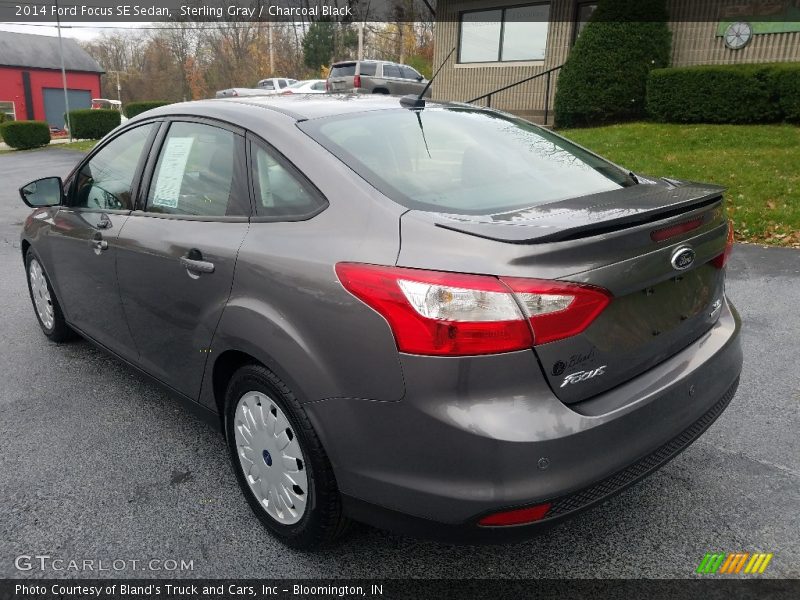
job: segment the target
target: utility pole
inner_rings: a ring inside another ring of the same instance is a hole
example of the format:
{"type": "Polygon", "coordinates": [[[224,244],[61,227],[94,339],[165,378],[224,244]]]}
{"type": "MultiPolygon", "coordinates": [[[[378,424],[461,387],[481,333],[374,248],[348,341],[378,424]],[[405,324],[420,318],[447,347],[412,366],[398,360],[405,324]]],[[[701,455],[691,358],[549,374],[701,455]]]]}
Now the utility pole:
{"type": "Polygon", "coordinates": [[[63,47],[60,24],[60,20],[58,4],[58,0],[55,0],[56,17],[61,63],[62,83],[63,87],[65,104],[65,121],[69,136],[69,141],[73,142],[72,132],[69,114],[70,111],[69,106],[66,75],[63,47]]]}
{"type": "Polygon", "coordinates": [[[270,74],[271,78],[275,76],[274,48],[273,47],[273,22],[269,20],[268,25],[268,32],[269,52],[270,74]]]}
{"type": "Polygon", "coordinates": [[[359,21],[357,24],[358,34],[358,53],[357,57],[358,61],[363,60],[363,53],[364,31],[364,22],[359,21]]]}

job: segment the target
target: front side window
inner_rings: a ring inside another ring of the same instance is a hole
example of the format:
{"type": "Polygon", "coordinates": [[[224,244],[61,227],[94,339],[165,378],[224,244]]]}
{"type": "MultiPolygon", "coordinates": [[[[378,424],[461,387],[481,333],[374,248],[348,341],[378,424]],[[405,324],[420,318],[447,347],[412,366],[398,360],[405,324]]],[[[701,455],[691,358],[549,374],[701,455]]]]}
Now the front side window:
{"type": "Polygon", "coordinates": [[[405,66],[401,66],[401,70],[403,78],[411,80],[417,80],[421,77],[419,73],[411,67],[405,66]]]}
{"type": "Polygon", "coordinates": [[[102,148],[83,165],[77,175],[75,190],[70,202],[71,206],[81,208],[91,208],[107,210],[131,210],[133,206],[132,186],[143,150],[150,134],[156,125],[151,123],[137,127],[116,137],[102,148]]]}
{"type": "Polygon", "coordinates": [[[260,87],[263,89],[269,90],[273,90],[275,89],[274,82],[270,80],[266,80],[261,82],[260,87]]]}
{"type": "Polygon", "coordinates": [[[155,213],[194,216],[222,216],[237,214],[233,190],[235,160],[237,152],[237,136],[230,131],[205,124],[185,122],[176,122],[171,125],[162,147],[148,195],[146,211],[155,213]]]}
{"type": "Polygon", "coordinates": [[[253,144],[252,164],[256,202],[256,216],[280,219],[296,219],[311,216],[328,204],[308,183],[302,181],[298,173],[284,161],[278,159],[259,144],[253,144]]]}
{"type": "Polygon", "coordinates": [[[459,63],[504,62],[544,60],[546,53],[549,25],[550,3],[540,3],[499,9],[464,12],[461,16],[459,47],[459,63]]]}
{"type": "Polygon", "coordinates": [[[280,80],[278,81],[280,89],[281,88],[285,88],[287,85],[287,81],[285,80],[280,80]]]}
{"type": "Polygon", "coordinates": [[[416,112],[402,109],[314,119],[299,124],[300,128],[331,152],[382,193],[407,208],[446,213],[490,215],[626,187],[636,184],[625,171],[554,134],[521,120],[479,110],[458,108],[435,108],[416,112]]]}

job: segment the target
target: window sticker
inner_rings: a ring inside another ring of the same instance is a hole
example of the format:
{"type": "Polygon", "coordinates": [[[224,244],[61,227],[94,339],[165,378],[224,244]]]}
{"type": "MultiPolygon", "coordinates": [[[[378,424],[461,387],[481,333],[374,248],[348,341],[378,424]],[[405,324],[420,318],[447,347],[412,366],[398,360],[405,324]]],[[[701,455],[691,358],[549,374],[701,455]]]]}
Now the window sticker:
{"type": "Polygon", "coordinates": [[[181,187],[185,172],[187,162],[195,137],[170,137],[168,141],[161,160],[153,201],[153,205],[171,208],[177,208],[181,187]]]}

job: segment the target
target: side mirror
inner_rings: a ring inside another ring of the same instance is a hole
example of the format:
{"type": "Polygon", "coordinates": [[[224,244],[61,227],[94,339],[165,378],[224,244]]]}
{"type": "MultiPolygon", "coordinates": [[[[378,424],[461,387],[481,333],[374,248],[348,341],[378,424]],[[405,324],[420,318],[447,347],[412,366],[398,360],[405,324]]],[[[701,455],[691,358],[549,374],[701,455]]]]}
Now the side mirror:
{"type": "Polygon", "coordinates": [[[24,186],[19,189],[20,195],[24,203],[31,208],[36,208],[61,205],[63,198],[63,185],[60,177],[48,177],[33,181],[24,186]]]}
{"type": "Polygon", "coordinates": [[[421,75],[418,75],[420,76],[416,76],[418,77],[416,78],[418,82],[422,82],[424,79],[425,78],[421,75]]]}

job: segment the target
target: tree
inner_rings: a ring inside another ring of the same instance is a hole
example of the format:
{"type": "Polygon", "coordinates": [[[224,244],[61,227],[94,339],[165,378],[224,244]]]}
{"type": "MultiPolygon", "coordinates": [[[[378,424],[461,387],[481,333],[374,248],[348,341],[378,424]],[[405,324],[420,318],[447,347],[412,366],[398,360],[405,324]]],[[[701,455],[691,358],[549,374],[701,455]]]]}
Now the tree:
{"type": "Polygon", "coordinates": [[[555,103],[556,125],[560,127],[594,125],[644,117],[647,76],[652,69],[669,66],[671,47],[671,33],[667,25],[668,15],[664,0],[599,0],[598,7],[577,41],[559,77],[555,103]]]}
{"type": "Polygon", "coordinates": [[[319,20],[311,23],[302,41],[304,60],[305,66],[315,71],[319,71],[323,65],[329,65],[333,56],[334,48],[334,32],[335,24],[326,20],[319,20]]]}

